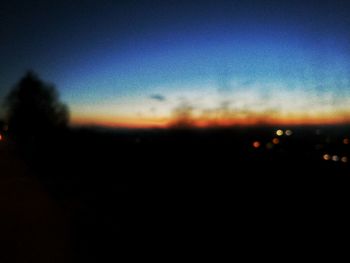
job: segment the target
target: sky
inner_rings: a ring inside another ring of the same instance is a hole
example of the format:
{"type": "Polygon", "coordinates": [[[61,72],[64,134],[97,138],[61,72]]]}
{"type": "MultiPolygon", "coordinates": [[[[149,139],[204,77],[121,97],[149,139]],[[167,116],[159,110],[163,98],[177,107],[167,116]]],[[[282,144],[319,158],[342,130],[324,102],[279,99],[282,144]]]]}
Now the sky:
{"type": "MultiPolygon", "coordinates": [[[[240,1],[205,1],[146,0],[108,1],[41,1],[15,1],[0,4],[0,101],[28,69],[34,70],[43,80],[55,84],[64,102],[69,105],[73,125],[92,125],[134,127],[163,127],[187,121],[196,126],[225,125],[255,125],[263,123],[302,124],[325,124],[350,122],[350,15],[350,1],[272,1],[254,0],[240,1]]],[[[0,109],[0,117],[5,112],[0,109]]]]}

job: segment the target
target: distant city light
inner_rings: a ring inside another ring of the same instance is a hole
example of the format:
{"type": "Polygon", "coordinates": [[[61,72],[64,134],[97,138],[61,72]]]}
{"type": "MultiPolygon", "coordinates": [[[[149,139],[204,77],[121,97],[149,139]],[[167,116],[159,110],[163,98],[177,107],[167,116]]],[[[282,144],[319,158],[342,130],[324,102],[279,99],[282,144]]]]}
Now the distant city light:
{"type": "Polygon", "coordinates": [[[341,158],[341,162],[346,163],[348,162],[348,158],[345,156],[341,158]]]}
{"type": "Polygon", "coordinates": [[[276,145],[280,143],[280,140],[278,138],[274,138],[272,141],[272,143],[276,145]]]}
{"type": "Polygon", "coordinates": [[[282,136],[284,132],[282,132],[284,131],[280,129],[276,131],[276,135],[278,136],[282,136]]]}
{"type": "Polygon", "coordinates": [[[348,138],[344,138],[343,140],[343,144],[348,145],[350,142],[350,140],[348,138]]]}
{"type": "Polygon", "coordinates": [[[253,147],[257,149],[258,148],[262,145],[261,144],[259,141],[254,141],[252,145],[253,145],[253,147]]]}
{"type": "Polygon", "coordinates": [[[325,161],[329,161],[331,158],[332,157],[328,154],[324,154],[323,157],[323,158],[325,161]]]}
{"type": "Polygon", "coordinates": [[[292,130],[289,130],[289,129],[285,131],[285,133],[287,136],[291,136],[293,134],[292,130]]]}
{"type": "Polygon", "coordinates": [[[337,162],[339,161],[339,156],[335,155],[332,156],[332,161],[337,162]]]}

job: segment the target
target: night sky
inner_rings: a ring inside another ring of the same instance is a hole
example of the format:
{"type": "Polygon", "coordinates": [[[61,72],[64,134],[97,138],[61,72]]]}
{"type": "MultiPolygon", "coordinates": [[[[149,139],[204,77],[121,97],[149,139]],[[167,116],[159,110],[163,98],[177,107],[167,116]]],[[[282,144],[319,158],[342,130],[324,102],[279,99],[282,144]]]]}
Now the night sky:
{"type": "Polygon", "coordinates": [[[350,1],[219,1],[172,1],[168,0],[156,1],[50,1],[14,1],[0,4],[0,100],[28,69],[36,71],[42,79],[55,84],[61,95],[62,100],[70,106],[73,124],[88,124],[141,127],[163,126],[177,118],[179,113],[191,114],[194,125],[276,123],[301,124],[349,122],[350,115],[350,1]]]}

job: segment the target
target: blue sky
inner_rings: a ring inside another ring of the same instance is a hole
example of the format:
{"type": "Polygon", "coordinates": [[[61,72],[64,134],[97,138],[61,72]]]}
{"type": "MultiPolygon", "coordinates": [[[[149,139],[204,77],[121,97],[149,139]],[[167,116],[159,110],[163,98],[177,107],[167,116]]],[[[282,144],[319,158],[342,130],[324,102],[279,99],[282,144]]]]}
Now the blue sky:
{"type": "Polygon", "coordinates": [[[73,4],[68,1],[47,2],[43,1],[16,1],[6,4],[1,11],[0,32],[3,37],[0,43],[0,99],[27,69],[33,69],[45,80],[55,83],[64,101],[70,105],[73,118],[83,117],[87,119],[111,119],[120,124],[126,118],[138,121],[156,119],[160,122],[170,118],[175,108],[185,102],[191,105],[198,117],[209,112],[218,112],[221,106],[226,103],[233,115],[248,112],[247,118],[255,114],[280,111],[285,118],[301,111],[309,115],[313,111],[331,116],[350,113],[346,104],[350,98],[350,16],[350,5],[345,1],[276,1],[170,1],[83,1],[73,4]]]}

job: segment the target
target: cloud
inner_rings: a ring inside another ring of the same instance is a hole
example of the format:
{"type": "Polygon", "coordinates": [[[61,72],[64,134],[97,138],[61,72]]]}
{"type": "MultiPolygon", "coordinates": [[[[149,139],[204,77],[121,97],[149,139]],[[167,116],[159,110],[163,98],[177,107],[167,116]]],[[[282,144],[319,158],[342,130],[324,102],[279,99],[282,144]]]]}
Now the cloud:
{"type": "Polygon", "coordinates": [[[152,94],[150,97],[151,99],[159,101],[165,101],[166,99],[166,97],[160,94],[152,94]]]}

